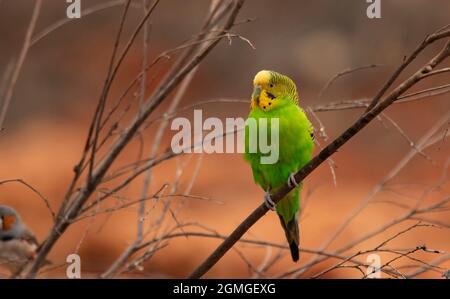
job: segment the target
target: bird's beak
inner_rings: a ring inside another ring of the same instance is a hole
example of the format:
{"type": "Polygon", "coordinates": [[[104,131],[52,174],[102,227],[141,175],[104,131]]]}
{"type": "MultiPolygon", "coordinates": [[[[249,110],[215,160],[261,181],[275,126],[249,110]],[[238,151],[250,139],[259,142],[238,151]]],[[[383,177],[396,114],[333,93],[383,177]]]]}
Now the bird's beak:
{"type": "Polygon", "coordinates": [[[260,85],[256,85],[254,88],[252,96],[252,100],[253,100],[258,104],[259,104],[259,100],[261,93],[262,90],[260,85]]]}

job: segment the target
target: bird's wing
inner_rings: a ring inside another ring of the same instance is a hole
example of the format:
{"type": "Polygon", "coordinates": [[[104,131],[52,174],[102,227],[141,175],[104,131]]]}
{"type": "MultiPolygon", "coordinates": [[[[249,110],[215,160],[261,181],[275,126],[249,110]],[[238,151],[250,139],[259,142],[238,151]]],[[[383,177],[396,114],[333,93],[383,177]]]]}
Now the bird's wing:
{"type": "Polygon", "coordinates": [[[20,239],[25,241],[37,247],[39,246],[39,244],[35,236],[31,231],[31,230],[26,227],[23,230],[22,235],[21,233],[20,239]]]}

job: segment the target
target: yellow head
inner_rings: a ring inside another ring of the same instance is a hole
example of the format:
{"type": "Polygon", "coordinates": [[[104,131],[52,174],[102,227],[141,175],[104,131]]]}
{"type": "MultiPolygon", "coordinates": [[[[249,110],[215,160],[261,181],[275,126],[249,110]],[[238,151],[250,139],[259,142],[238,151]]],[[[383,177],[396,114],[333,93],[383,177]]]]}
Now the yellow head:
{"type": "Polygon", "coordinates": [[[252,110],[258,108],[266,112],[274,109],[288,103],[293,103],[298,104],[298,95],[295,83],[288,77],[273,71],[263,70],[256,74],[253,82],[254,88],[252,96],[251,107],[252,110]]]}

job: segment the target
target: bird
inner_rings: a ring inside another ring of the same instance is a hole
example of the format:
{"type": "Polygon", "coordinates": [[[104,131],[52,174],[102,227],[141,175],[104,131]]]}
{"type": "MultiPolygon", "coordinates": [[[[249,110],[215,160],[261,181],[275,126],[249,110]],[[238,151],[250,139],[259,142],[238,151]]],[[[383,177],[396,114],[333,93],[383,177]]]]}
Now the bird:
{"type": "Polygon", "coordinates": [[[294,174],[312,159],[314,147],[314,129],[305,112],[299,105],[299,97],[296,85],[288,76],[269,70],[261,70],[255,76],[253,82],[253,89],[249,114],[245,124],[245,143],[244,160],[250,164],[254,181],[265,191],[264,202],[268,208],[275,211],[278,215],[290,249],[292,260],[296,263],[299,259],[299,227],[298,220],[300,208],[300,194],[303,183],[296,182],[294,174]],[[259,144],[255,150],[251,151],[251,133],[249,123],[252,119],[257,128],[259,139],[253,139],[261,142],[261,124],[267,124],[266,135],[266,140],[270,140],[271,132],[275,128],[272,124],[272,119],[278,119],[278,159],[273,163],[263,163],[262,158],[268,155],[267,151],[262,151],[259,144]],[[290,192],[275,205],[269,194],[275,192],[286,183],[293,188],[290,192]],[[261,122],[264,118],[266,122],[261,122]]]}
{"type": "Polygon", "coordinates": [[[11,272],[11,274],[15,274],[24,268],[27,263],[35,258],[37,253],[38,243],[36,238],[29,228],[25,225],[20,216],[13,208],[4,205],[0,205],[0,266],[3,266],[11,272]]]}

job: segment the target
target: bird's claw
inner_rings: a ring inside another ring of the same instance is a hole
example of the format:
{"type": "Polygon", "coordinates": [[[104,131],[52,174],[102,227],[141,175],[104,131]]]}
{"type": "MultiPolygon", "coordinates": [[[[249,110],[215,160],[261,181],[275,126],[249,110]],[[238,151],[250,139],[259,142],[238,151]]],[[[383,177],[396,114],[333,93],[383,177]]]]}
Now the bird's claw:
{"type": "Polygon", "coordinates": [[[267,208],[273,211],[277,210],[276,209],[275,207],[276,205],[271,198],[269,191],[267,191],[264,196],[264,203],[267,208]]]}
{"type": "Polygon", "coordinates": [[[299,182],[298,184],[295,178],[295,173],[291,173],[288,179],[287,183],[290,188],[294,188],[294,186],[297,187],[299,186],[299,182]]]}

